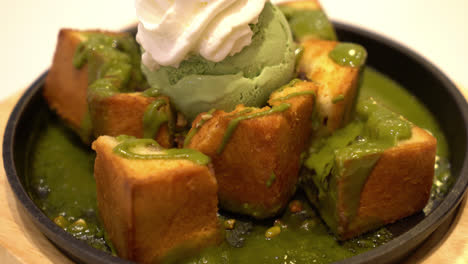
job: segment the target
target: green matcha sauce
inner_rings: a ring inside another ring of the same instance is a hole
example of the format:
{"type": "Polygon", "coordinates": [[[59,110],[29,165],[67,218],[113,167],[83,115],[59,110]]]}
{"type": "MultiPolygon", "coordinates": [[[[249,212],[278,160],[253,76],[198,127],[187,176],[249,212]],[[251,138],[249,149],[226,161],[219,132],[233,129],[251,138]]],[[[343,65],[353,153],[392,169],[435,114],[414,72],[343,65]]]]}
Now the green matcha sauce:
{"type": "Polygon", "coordinates": [[[338,232],[338,220],[336,216],[345,217],[350,222],[357,213],[359,206],[359,197],[368,175],[378,160],[382,152],[391,147],[395,146],[401,140],[410,138],[413,125],[399,115],[380,105],[371,98],[359,100],[356,109],[356,119],[345,127],[334,132],[331,136],[315,140],[309,150],[309,157],[305,160],[304,165],[311,172],[304,172],[301,178],[302,186],[309,198],[321,212],[322,217],[332,230],[338,232]],[[335,210],[336,188],[335,184],[339,179],[346,183],[346,198],[343,198],[343,206],[339,215],[335,210]]]}
{"type": "Polygon", "coordinates": [[[342,66],[354,67],[358,67],[362,66],[365,62],[367,57],[367,51],[361,46],[357,44],[349,43],[338,43],[333,50],[329,53],[329,57],[338,64],[342,66]]]}
{"type": "Polygon", "coordinates": [[[76,69],[80,69],[87,65],[88,77],[87,103],[90,106],[83,119],[79,133],[84,142],[90,142],[92,138],[92,115],[94,111],[94,100],[99,100],[121,92],[132,92],[138,89],[143,89],[147,87],[146,80],[140,69],[141,57],[140,49],[135,40],[130,34],[109,35],[100,33],[82,33],[83,40],[76,49],[73,59],[73,65],[76,69]]]}
{"type": "Polygon", "coordinates": [[[113,149],[113,152],[125,158],[130,159],[152,160],[159,159],[163,160],[176,159],[185,159],[193,162],[200,165],[207,165],[211,161],[209,157],[195,150],[191,149],[165,149],[160,146],[155,140],[151,139],[138,139],[133,137],[125,136],[120,136],[116,138],[121,142],[113,149]],[[136,149],[140,148],[143,147],[150,151],[152,153],[139,153],[136,149]]]}
{"type": "MultiPolygon", "coordinates": [[[[216,263],[262,263],[267,264],[272,263],[327,263],[351,257],[389,241],[392,236],[387,230],[381,229],[371,234],[343,242],[338,242],[311,207],[305,201],[301,194],[297,198],[303,206],[302,211],[292,214],[289,209],[278,219],[253,224],[250,220],[240,218],[235,220],[234,229],[225,231],[225,242],[217,247],[205,249],[200,255],[183,263],[195,264],[216,263]],[[266,233],[274,226],[279,227],[280,233],[268,238],[266,233]]],[[[227,219],[223,215],[220,219],[227,219]]]]}
{"type": "Polygon", "coordinates": [[[78,46],[73,59],[73,66],[79,69],[86,65],[88,66],[88,77],[89,87],[88,94],[95,95],[102,97],[107,97],[119,92],[134,92],[137,88],[141,89],[146,86],[146,81],[140,69],[141,53],[138,45],[132,35],[108,35],[100,33],[88,33],[84,34],[85,40],[78,46]]]}
{"type": "MultiPolygon", "coordinates": [[[[28,150],[29,157],[26,168],[27,187],[32,198],[45,214],[77,238],[85,241],[97,248],[111,252],[110,246],[105,241],[103,228],[97,217],[96,190],[93,174],[93,165],[95,154],[86,146],[48,110],[44,118],[41,114],[35,133],[31,133],[31,143],[28,150]]],[[[226,214],[222,212],[221,219],[237,219],[232,229],[225,230],[226,240],[221,246],[204,250],[199,256],[186,261],[185,263],[327,263],[348,258],[376,247],[390,240],[393,236],[386,228],[372,232],[345,242],[339,242],[306,201],[304,195],[299,192],[294,199],[302,203],[302,209],[294,214],[289,208],[276,218],[263,221],[256,221],[226,214]],[[278,226],[271,230],[274,225],[278,226]]],[[[366,68],[363,73],[363,84],[359,99],[360,101],[371,96],[379,102],[393,111],[404,116],[413,123],[432,132],[438,140],[438,159],[433,191],[431,199],[435,200],[444,196],[452,181],[449,170],[447,143],[435,120],[427,109],[415,98],[397,84],[374,70],[366,68]]],[[[424,212],[429,213],[432,205],[430,203],[424,212]]]]}
{"type": "Polygon", "coordinates": [[[86,146],[55,117],[48,115],[40,118],[44,125],[37,129],[36,135],[29,148],[29,157],[26,168],[28,192],[39,208],[51,219],[79,239],[85,241],[93,247],[110,252],[110,248],[106,243],[104,237],[104,230],[97,216],[96,188],[93,173],[95,154],[90,148],[86,146]]]}
{"type": "Polygon", "coordinates": [[[321,10],[311,10],[297,9],[293,7],[283,6],[278,7],[283,13],[288,21],[290,27],[295,39],[301,39],[305,37],[312,37],[320,39],[329,40],[337,40],[336,34],[332,25],[325,13],[321,10]]]}
{"type": "Polygon", "coordinates": [[[144,113],[143,120],[143,138],[154,138],[156,137],[161,126],[165,123],[170,123],[170,114],[166,110],[162,109],[167,104],[166,100],[159,98],[152,102],[147,108],[144,113]]]}

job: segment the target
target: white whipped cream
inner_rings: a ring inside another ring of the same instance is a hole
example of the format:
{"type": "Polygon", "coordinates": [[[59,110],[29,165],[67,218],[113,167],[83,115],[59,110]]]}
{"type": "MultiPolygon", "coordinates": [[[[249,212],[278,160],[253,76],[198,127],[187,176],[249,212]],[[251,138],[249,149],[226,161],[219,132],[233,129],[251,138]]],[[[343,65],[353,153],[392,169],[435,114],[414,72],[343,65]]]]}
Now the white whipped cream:
{"type": "Polygon", "coordinates": [[[251,43],[253,33],[248,24],[256,23],[261,12],[267,0],[207,0],[203,1],[197,0],[135,0],[136,13],[139,20],[138,31],[136,38],[144,50],[142,61],[144,65],[153,70],[163,66],[170,66],[177,67],[190,54],[199,54],[209,61],[218,62],[239,52],[251,43]]]}

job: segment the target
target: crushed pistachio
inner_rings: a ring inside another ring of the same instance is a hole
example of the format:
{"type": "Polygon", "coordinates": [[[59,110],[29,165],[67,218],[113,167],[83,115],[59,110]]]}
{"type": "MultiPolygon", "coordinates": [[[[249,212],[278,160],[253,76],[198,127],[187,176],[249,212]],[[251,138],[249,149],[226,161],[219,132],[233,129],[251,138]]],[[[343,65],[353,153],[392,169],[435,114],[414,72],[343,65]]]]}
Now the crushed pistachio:
{"type": "Polygon", "coordinates": [[[316,226],[317,226],[317,224],[316,220],[312,219],[306,219],[308,220],[303,220],[305,221],[301,224],[300,228],[305,230],[308,231],[309,231],[316,226]]]}
{"type": "Polygon", "coordinates": [[[270,239],[280,234],[281,232],[281,228],[278,226],[274,226],[270,228],[265,232],[265,237],[268,239],[270,239]]]}
{"type": "Polygon", "coordinates": [[[70,224],[68,220],[64,217],[61,215],[57,216],[57,217],[53,219],[54,223],[61,227],[62,228],[67,228],[70,224]]]}
{"type": "Polygon", "coordinates": [[[177,118],[176,125],[178,128],[182,128],[186,127],[188,123],[186,119],[183,114],[182,115],[179,111],[177,114],[177,118]]]}
{"type": "Polygon", "coordinates": [[[235,219],[229,219],[224,221],[224,225],[225,229],[231,230],[234,229],[236,221],[235,219]]]}

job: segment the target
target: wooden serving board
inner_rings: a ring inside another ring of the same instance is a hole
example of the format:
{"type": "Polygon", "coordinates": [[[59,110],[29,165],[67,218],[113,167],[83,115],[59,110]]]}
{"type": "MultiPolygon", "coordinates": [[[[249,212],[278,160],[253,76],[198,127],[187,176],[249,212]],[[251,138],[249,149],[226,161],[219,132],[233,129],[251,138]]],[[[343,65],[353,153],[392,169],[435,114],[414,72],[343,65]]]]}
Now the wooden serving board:
{"type": "MultiPolygon", "coordinates": [[[[5,172],[2,166],[0,170],[0,263],[10,264],[61,263],[65,264],[74,263],[61,253],[36,227],[14,195],[6,178],[5,172]]],[[[468,205],[465,199],[461,204],[454,217],[449,219],[437,230],[402,263],[408,264],[413,263],[436,264],[441,264],[445,263],[456,264],[468,263],[468,205]]],[[[18,94],[6,100],[0,102],[0,134],[2,140],[3,138],[5,127],[11,111],[21,95],[22,94],[18,94]]],[[[1,165],[4,158],[0,157],[1,165]]],[[[0,151],[2,147],[0,143],[0,151]]]]}

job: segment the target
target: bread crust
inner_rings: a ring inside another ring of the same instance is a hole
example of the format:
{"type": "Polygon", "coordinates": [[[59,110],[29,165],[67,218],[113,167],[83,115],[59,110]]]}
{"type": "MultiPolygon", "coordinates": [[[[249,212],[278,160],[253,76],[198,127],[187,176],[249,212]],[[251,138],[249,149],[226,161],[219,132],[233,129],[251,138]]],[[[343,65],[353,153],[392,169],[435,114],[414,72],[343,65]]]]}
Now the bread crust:
{"type": "Polygon", "coordinates": [[[82,32],[70,29],[62,29],[59,33],[57,44],[52,65],[46,78],[43,91],[43,95],[51,109],[55,110],[60,117],[66,121],[71,128],[79,133],[84,118],[87,111],[87,103],[86,98],[88,83],[88,70],[86,65],[80,69],[76,69],[73,65],[73,58],[77,47],[84,39],[82,32]]]}

